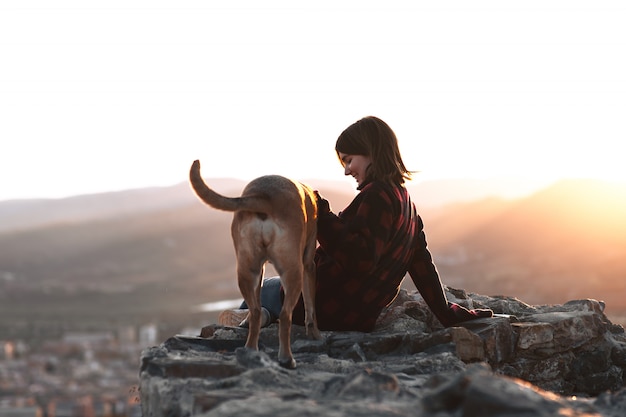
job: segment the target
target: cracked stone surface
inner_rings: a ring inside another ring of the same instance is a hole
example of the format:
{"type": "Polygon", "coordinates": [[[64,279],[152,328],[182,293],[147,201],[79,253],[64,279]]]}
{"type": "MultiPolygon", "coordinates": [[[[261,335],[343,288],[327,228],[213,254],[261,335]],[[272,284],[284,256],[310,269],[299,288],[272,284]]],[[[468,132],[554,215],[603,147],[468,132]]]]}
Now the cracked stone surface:
{"type": "Polygon", "coordinates": [[[145,417],[184,416],[399,416],[553,416],[557,415],[619,417],[626,415],[626,390],[623,385],[626,366],[626,338],[623,327],[612,324],[604,314],[604,303],[594,300],[574,300],[562,305],[530,306],[517,299],[467,294],[463,290],[448,289],[448,298],[470,308],[487,307],[498,313],[497,317],[472,321],[450,328],[443,328],[430,312],[418,293],[403,292],[382,314],[374,332],[322,332],[323,340],[308,340],[302,327],[293,326],[292,346],[298,369],[286,370],[277,365],[278,341],[277,324],[261,330],[260,351],[244,349],[247,330],[208,324],[198,337],[175,336],[142,352],[140,372],[142,412],[145,417]]]}

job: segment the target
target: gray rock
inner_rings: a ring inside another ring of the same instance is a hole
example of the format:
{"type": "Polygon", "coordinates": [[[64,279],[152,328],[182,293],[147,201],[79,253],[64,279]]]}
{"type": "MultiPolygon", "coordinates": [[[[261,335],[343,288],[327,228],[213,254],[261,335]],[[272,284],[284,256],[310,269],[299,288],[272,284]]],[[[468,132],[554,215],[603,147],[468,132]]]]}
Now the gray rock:
{"type": "Polygon", "coordinates": [[[443,328],[429,310],[418,293],[403,292],[381,315],[374,333],[322,332],[323,340],[309,340],[302,327],[293,326],[292,347],[299,368],[287,371],[277,365],[278,343],[277,324],[261,330],[259,352],[243,348],[248,330],[209,325],[202,329],[201,337],[173,337],[142,352],[140,372],[142,412],[145,417],[186,416],[362,416],[406,416],[419,415],[428,417],[549,416],[556,415],[622,417],[626,414],[626,392],[624,388],[624,371],[626,367],[626,338],[623,327],[612,324],[604,314],[604,304],[594,300],[575,300],[562,305],[530,306],[516,299],[468,294],[461,290],[449,290],[448,299],[472,308],[489,307],[501,316],[467,322],[451,328],[443,328]]]}

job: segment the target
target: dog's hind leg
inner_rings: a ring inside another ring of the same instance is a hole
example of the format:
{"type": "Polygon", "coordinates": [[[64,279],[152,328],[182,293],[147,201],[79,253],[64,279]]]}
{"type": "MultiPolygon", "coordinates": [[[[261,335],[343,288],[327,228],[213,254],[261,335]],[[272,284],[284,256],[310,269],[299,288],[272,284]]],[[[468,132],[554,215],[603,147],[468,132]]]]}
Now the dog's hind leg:
{"type": "Polygon", "coordinates": [[[302,290],[302,266],[298,264],[286,270],[280,275],[285,294],[282,307],[279,318],[279,349],[278,362],[283,368],[293,369],[297,366],[291,350],[291,333],[293,309],[298,301],[302,290]]]}
{"type": "Polygon", "coordinates": [[[261,325],[262,315],[260,297],[261,282],[264,270],[264,264],[253,268],[249,265],[244,265],[238,264],[237,271],[239,289],[249,310],[248,319],[248,334],[246,343],[246,347],[251,349],[258,350],[258,343],[261,325]]]}
{"type": "Polygon", "coordinates": [[[321,339],[321,335],[317,325],[315,309],[316,274],[316,267],[313,258],[315,245],[315,241],[313,241],[313,245],[309,246],[305,252],[304,259],[304,273],[303,290],[302,292],[305,309],[305,321],[306,333],[308,337],[317,340],[321,339]]]}

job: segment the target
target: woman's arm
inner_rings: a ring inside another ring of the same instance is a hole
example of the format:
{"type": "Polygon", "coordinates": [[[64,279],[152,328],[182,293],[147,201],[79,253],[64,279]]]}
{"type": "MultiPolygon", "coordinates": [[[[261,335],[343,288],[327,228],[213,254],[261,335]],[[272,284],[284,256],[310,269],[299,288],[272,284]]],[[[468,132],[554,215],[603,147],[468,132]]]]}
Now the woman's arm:
{"type": "Polygon", "coordinates": [[[362,190],[348,207],[338,216],[330,211],[325,200],[319,202],[320,210],[318,220],[318,241],[325,252],[346,270],[357,272],[368,272],[375,267],[381,254],[389,241],[391,236],[394,216],[394,207],[389,194],[384,191],[383,187],[375,183],[371,183],[362,190]]]}
{"type": "Polygon", "coordinates": [[[418,215],[418,233],[416,237],[416,245],[414,254],[409,271],[408,271],[416,287],[433,313],[445,327],[449,327],[457,323],[473,319],[484,317],[492,317],[493,311],[484,309],[469,310],[459,304],[448,302],[437,270],[427,246],[422,219],[418,215]]]}

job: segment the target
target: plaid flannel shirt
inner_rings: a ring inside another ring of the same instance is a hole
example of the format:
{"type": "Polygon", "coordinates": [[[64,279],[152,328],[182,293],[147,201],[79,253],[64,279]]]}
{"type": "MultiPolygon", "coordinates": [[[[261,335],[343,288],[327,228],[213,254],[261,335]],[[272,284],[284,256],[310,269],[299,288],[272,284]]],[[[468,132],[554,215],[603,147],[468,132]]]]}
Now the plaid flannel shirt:
{"type": "MultiPolygon", "coordinates": [[[[381,310],[395,299],[405,274],[409,272],[418,289],[438,317],[444,317],[449,309],[437,271],[427,248],[422,221],[405,187],[375,181],[365,184],[348,207],[337,215],[331,212],[321,213],[318,219],[318,246],[315,259],[317,276],[316,309],[318,324],[321,330],[343,330],[372,331],[381,310]]],[[[294,312],[294,322],[301,325],[304,315],[301,301],[294,312]]]]}

